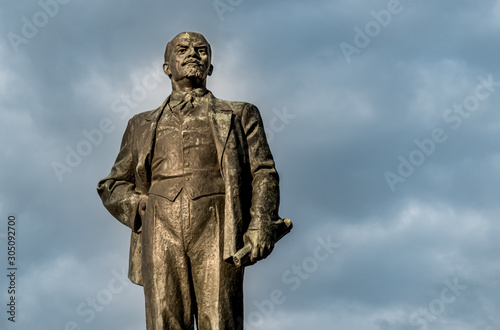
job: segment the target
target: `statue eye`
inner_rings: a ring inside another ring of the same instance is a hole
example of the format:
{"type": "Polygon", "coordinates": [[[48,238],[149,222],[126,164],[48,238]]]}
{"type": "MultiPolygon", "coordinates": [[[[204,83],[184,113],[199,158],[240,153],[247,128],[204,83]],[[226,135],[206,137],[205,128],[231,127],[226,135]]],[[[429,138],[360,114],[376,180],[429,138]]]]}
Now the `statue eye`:
{"type": "Polygon", "coordinates": [[[186,52],[186,48],[179,48],[177,51],[178,54],[184,54],[186,52]]]}
{"type": "Polygon", "coordinates": [[[208,53],[207,52],[206,48],[199,48],[198,51],[199,53],[204,55],[208,53]]]}

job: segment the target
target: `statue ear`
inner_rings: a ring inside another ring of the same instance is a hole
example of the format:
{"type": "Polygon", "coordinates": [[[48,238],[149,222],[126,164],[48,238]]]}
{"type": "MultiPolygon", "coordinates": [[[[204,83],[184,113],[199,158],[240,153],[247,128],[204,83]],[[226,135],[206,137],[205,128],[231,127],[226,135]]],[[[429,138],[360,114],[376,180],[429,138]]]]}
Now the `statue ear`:
{"type": "Polygon", "coordinates": [[[212,64],[211,64],[208,71],[208,76],[211,76],[213,72],[213,70],[214,68],[212,64]]]}
{"type": "Polygon", "coordinates": [[[172,76],[170,75],[172,75],[168,65],[169,64],[165,63],[163,65],[163,70],[166,75],[170,77],[172,76]]]}

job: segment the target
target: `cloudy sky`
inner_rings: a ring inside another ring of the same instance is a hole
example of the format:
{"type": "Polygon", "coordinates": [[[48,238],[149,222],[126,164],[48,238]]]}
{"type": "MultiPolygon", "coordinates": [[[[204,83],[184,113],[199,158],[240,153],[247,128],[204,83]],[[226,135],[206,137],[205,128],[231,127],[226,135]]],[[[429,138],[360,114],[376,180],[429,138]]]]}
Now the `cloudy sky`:
{"type": "Polygon", "coordinates": [[[160,72],[165,43],[181,31],[201,31],[212,45],[214,72],[207,85],[218,98],[249,101],[260,108],[281,179],[282,199],[280,215],[292,219],[295,226],[291,234],[278,243],[271,257],[246,270],[245,289],[246,329],[303,329],[368,330],[438,329],[443,330],[500,329],[500,240],[499,207],[500,187],[500,0],[469,1],[391,0],[251,1],[247,0],[119,1],[43,0],[39,1],[4,1],[0,13],[0,98],[1,116],[0,265],[1,329],[39,329],[64,330],[145,329],[143,290],[123,278],[128,262],[129,230],[111,217],[103,207],[95,189],[97,182],[108,174],[116,156],[127,120],[134,114],[158,107],[170,92],[169,79],[160,72]],[[16,323],[8,322],[7,237],[8,215],[16,216],[16,323]]]}

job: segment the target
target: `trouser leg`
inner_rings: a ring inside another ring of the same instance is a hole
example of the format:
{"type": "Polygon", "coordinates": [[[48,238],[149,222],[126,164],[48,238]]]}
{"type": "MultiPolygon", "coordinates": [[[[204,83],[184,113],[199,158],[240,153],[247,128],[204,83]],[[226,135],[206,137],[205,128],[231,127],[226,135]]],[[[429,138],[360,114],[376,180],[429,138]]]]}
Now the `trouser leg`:
{"type": "Polygon", "coordinates": [[[185,251],[182,233],[182,222],[181,215],[182,199],[178,198],[173,203],[157,195],[150,195],[143,224],[143,276],[146,307],[147,330],[194,330],[193,313],[193,294],[190,265],[185,251]]]}
{"type": "Polygon", "coordinates": [[[199,330],[224,330],[237,329],[238,324],[242,324],[243,314],[243,270],[223,260],[222,251],[222,232],[224,217],[224,195],[214,195],[190,201],[189,214],[189,225],[184,232],[190,237],[187,252],[191,262],[194,290],[198,309],[197,314],[197,325],[199,330]]]}

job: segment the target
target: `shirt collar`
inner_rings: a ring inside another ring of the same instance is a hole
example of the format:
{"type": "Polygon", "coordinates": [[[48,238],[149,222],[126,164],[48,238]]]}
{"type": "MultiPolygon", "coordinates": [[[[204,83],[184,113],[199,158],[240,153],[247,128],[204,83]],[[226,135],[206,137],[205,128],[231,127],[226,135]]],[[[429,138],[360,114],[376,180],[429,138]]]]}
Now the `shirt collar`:
{"type": "Polygon", "coordinates": [[[200,101],[201,98],[205,96],[208,92],[209,91],[205,88],[198,88],[189,92],[179,91],[173,91],[171,95],[170,102],[171,106],[175,106],[183,102],[186,95],[187,94],[188,94],[192,95],[195,103],[200,101]]]}

